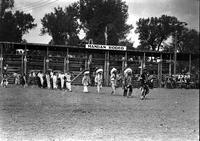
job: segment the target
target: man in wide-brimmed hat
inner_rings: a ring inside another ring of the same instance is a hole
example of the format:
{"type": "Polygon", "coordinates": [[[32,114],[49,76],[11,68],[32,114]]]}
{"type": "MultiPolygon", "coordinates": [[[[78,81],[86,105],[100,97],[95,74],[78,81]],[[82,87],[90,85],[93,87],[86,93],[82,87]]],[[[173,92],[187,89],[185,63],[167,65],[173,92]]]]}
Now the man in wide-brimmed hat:
{"type": "Polygon", "coordinates": [[[82,83],[84,87],[83,88],[83,92],[86,93],[88,92],[88,86],[90,83],[89,71],[87,69],[84,73],[84,75],[82,79],[82,83]]]}
{"type": "Polygon", "coordinates": [[[95,82],[97,86],[97,92],[100,93],[100,89],[102,88],[103,76],[103,69],[101,68],[96,70],[95,82]]]}

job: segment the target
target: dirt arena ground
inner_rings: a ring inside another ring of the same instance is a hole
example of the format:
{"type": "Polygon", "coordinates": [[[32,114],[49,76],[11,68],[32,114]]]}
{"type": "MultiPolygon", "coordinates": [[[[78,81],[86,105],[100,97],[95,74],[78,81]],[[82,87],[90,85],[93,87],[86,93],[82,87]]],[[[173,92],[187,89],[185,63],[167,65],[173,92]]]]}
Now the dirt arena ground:
{"type": "Polygon", "coordinates": [[[51,90],[35,88],[16,88],[4,88],[0,87],[0,141],[195,141],[199,140],[199,90],[173,89],[153,89],[147,99],[143,101],[139,99],[140,93],[139,89],[134,89],[133,98],[126,98],[122,97],[122,91],[119,87],[116,95],[110,95],[111,89],[109,88],[104,88],[101,94],[97,94],[95,88],[90,88],[91,93],[82,93],[82,87],[78,86],[73,86],[73,92],[66,92],[58,90],[51,90]]]}

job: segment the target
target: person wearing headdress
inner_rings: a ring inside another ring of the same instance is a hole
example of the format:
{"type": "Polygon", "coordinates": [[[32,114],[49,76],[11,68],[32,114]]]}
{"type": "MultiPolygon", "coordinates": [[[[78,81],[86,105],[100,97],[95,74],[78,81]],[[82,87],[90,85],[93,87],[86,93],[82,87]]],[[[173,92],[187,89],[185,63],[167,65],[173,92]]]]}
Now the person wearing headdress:
{"type": "Polygon", "coordinates": [[[115,94],[116,86],[116,80],[117,82],[116,77],[117,77],[116,74],[117,70],[118,69],[114,68],[111,70],[111,74],[110,79],[112,91],[111,94],[115,94]]]}
{"type": "Polygon", "coordinates": [[[84,75],[82,79],[83,88],[83,92],[86,93],[88,92],[88,86],[90,83],[89,71],[85,71],[84,74],[84,75]]]}
{"type": "Polygon", "coordinates": [[[128,68],[124,70],[124,74],[123,85],[124,92],[123,95],[124,96],[130,97],[132,93],[132,69],[130,68],[128,68]]]}
{"type": "Polygon", "coordinates": [[[95,82],[97,86],[97,92],[100,93],[100,89],[102,88],[103,76],[103,69],[97,69],[96,71],[95,82]]]}

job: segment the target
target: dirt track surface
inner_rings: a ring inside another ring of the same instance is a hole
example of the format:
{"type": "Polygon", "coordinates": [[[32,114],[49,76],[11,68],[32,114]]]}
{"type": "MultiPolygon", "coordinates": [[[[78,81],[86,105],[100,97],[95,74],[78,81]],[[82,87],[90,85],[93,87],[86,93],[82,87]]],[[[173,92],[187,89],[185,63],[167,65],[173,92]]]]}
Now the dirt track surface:
{"type": "Polygon", "coordinates": [[[35,88],[4,88],[0,87],[0,141],[147,141],[195,141],[199,140],[199,90],[171,89],[153,89],[147,97],[147,99],[143,101],[139,99],[140,93],[139,89],[134,89],[133,98],[126,98],[122,97],[122,91],[119,87],[116,95],[110,95],[111,89],[109,88],[104,88],[101,94],[97,94],[95,88],[90,88],[90,93],[82,93],[82,87],[77,86],[73,88],[73,92],[68,92],[57,90],[51,90],[35,88]]]}

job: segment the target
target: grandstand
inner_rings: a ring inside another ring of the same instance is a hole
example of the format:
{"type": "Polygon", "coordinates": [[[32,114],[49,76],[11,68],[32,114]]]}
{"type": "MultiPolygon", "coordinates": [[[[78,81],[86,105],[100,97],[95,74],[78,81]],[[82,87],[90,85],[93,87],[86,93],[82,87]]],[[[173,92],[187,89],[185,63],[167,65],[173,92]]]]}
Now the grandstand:
{"type": "Polygon", "coordinates": [[[155,86],[160,87],[161,80],[163,75],[168,75],[175,74],[179,73],[177,68],[177,72],[173,72],[174,68],[174,62],[183,61],[188,71],[191,75],[192,61],[200,59],[198,54],[184,53],[177,53],[176,61],[174,58],[174,53],[166,52],[160,52],[135,50],[124,47],[116,47],[102,46],[98,48],[96,44],[95,48],[87,48],[87,46],[78,46],[56,45],[41,44],[31,43],[20,43],[4,42],[0,42],[0,73],[2,76],[4,64],[8,64],[8,73],[12,74],[13,72],[25,74],[33,70],[40,70],[44,72],[50,69],[53,70],[65,72],[73,72],[74,76],[78,75],[77,79],[72,84],[81,84],[81,72],[87,69],[91,69],[91,72],[100,67],[104,69],[104,85],[109,85],[109,81],[110,71],[113,67],[117,68],[119,72],[122,72],[125,67],[131,67],[136,75],[141,73],[144,66],[152,73],[156,76],[155,86]]]}

